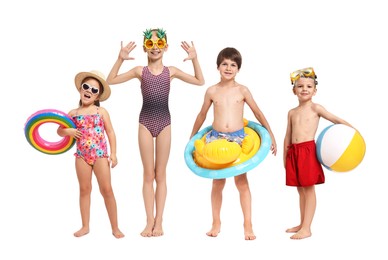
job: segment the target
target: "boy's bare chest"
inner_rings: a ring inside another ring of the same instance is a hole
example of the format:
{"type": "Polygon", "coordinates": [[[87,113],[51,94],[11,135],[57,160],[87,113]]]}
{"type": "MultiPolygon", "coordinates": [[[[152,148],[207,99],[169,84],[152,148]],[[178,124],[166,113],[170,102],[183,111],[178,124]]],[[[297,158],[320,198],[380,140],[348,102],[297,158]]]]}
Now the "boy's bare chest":
{"type": "Polygon", "coordinates": [[[241,93],[240,93],[236,91],[225,91],[223,92],[219,92],[214,96],[213,101],[215,105],[238,105],[244,102],[244,98],[241,93]]]}

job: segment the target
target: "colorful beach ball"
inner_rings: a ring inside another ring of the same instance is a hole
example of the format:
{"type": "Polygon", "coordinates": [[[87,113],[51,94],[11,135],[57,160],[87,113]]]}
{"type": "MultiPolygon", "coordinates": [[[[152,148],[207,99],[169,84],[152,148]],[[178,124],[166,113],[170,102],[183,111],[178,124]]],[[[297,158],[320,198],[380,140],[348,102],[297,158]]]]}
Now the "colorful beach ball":
{"type": "Polygon", "coordinates": [[[317,153],[318,159],[324,167],[332,171],[339,172],[346,172],[352,170],[360,164],[365,156],[366,146],[364,139],[358,131],[350,127],[343,124],[334,124],[325,128],[319,135],[316,142],[317,153]]]}

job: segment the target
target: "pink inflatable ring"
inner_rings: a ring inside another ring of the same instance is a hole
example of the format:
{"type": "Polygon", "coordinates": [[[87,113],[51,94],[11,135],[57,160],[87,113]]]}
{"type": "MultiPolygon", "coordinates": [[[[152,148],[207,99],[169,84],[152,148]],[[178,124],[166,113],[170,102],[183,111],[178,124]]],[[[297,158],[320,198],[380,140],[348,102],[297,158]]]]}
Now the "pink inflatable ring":
{"type": "Polygon", "coordinates": [[[39,128],[42,124],[49,123],[54,123],[59,125],[65,128],[75,128],[75,125],[72,119],[65,113],[58,110],[52,109],[46,109],[44,110],[40,110],[31,115],[27,120],[25,124],[24,130],[25,136],[30,145],[42,153],[54,155],[63,153],[69,150],[75,143],[75,139],[71,137],[67,136],[61,139],[60,141],[52,142],[45,140],[39,135],[39,128]]]}

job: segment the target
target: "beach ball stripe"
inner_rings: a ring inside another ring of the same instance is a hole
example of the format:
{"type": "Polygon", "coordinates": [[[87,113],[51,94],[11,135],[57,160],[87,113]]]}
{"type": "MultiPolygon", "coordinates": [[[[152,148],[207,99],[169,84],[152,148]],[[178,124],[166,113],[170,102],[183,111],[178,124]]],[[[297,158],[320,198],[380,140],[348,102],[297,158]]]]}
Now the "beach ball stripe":
{"type": "Polygon", "coordinates": [[[352,128],[342,124],[335,124],[327,127],[321,132],[317,139],[317,155],[318,159],[323,166],[332,171],[340,172],[344,172],[352,170],[360,164],[364,157],[366,149],[366,145],[364,139],[358,131],[352,128]]]}

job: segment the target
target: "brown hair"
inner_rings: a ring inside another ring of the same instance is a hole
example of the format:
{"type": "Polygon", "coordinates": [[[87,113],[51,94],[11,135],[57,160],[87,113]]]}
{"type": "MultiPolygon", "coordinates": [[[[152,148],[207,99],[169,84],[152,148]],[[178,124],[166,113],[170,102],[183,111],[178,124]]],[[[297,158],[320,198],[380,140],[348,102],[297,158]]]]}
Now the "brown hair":
{"type": "Polygon", "coordinates": [[[220,66],[221,62],[225,59],[229,59],[237,63],[238,69],[240,69],[242,64],[242,57],[239,51],[236,49],[232,47],[227,47],[220,51],[220,52],[217,57],[217,68],[220,66]]]}

